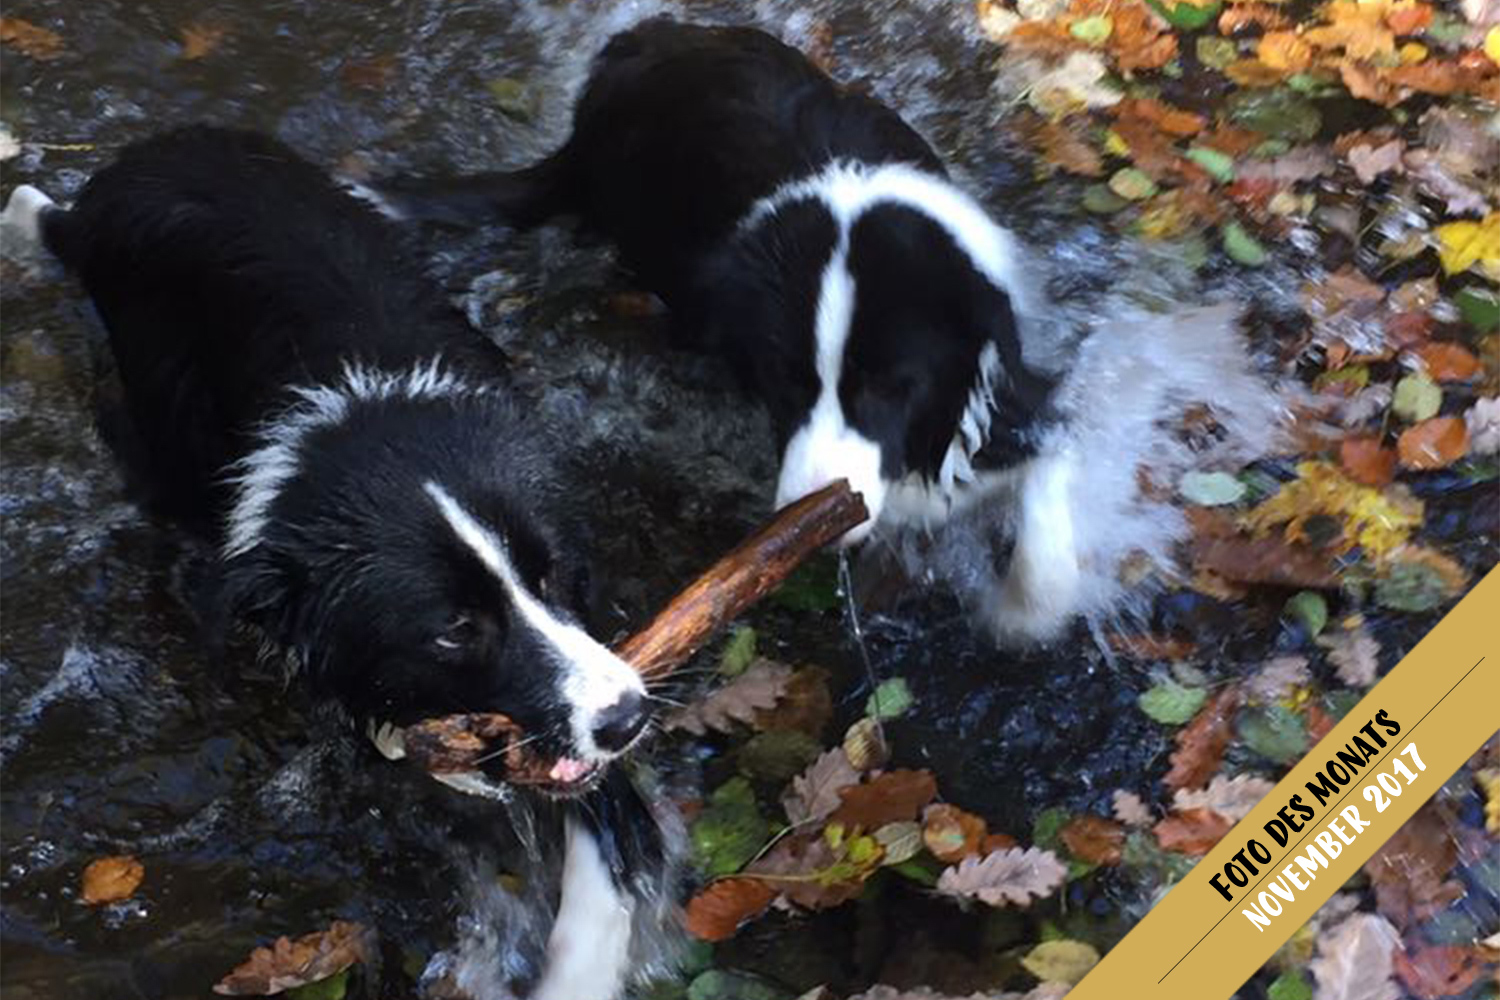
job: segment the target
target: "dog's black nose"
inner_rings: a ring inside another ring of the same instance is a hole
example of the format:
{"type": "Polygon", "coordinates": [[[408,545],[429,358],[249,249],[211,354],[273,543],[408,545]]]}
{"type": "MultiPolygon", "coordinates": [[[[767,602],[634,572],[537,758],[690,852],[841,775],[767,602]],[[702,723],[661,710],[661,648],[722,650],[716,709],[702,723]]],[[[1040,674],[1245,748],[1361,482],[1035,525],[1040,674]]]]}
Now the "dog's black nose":
{"type": "Polygon", "coordinates": [[[649,717],[644,697],[636,691],[627,691],[617,702],[598,713],[595,717],[592,736],[597,748],[607,752],[615,752],[623,749],[631,743],[646,725],[649,717]]]}

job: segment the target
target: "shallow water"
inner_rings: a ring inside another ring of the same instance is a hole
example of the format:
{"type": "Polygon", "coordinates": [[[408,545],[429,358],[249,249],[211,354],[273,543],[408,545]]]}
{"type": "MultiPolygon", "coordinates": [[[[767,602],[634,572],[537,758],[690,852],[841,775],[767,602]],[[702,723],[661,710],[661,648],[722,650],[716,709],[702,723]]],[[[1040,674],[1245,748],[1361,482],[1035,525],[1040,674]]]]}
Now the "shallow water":
{"type": "MultiPolygon", "coordinates": [[[[397,929],[379,978],[401,985],[450,929],[460,872],[415,803],[437,792],[369,762],[243,642],[209,655],[183,605],[199,555],[135,508],[93,427],[94,398],[110,388],[87,307],[69,285],[4,264],[0,469],[4,789],[1,793],[4,993],[11,998],[199,997],[254,944],[343,917],[397,929]],[[94,910],[75,901],[78,873],[90,858],[130,852],[146,863],[146,883],[132,901],[94,910]]],[[[5,12],[56,30],[69,44],[64,57],[44,64],[7,54],[0,86],[4,124],[26,147],[5,166],[5,188],[27,181],[64,200],[120,145],[166,125],[203,119],[270,130],[318,161],[349,171],[476,168],[528,161],[557,142],[586,58],[608,33],[663,5],[521,2],[217,3],[12,0],[5,12]],[[225,28],[224,40],[205,59],[183,60],[179,32],[195,22],[225,28]],[[520,83],[522,112],[502,110],[491,90],[496,81],[520,83]]],[[[713,361],[668,351],[604,251],[549,229],[523,238],[495,232],[431,237],[435,269],[481,326],[514,353],[554,415],[576,422],[598,520],[595,562],[609,594],[604,630],[620,634],[760,517],[769,504],[774,462],[766,423],[713,361]]],[[[1087,809],[1122,787],[1144,790],[1167,744],[1131,704],[1149,681],[1141,668],[1111,664],[1082,629],[1047,653],[998,653],[945,598],[908,598],[867,622],[875,674],[908,678],[923,710],[891,728],[901,764],[933,767],[947,797],[1018,833],[1047,805],[1087,809]]],[[[1040,197],[998,118],[987,51],[948,2],[690,4],[694,17],[755,21],[803,44],[825,45],[834,70],[899,107],[1051,263],[1054,292],[1086,314],[1091,296],[1118,282],[1167,300],[1194,285],[1184,265],[1128,254],[1053,197],[1040,197]]],[[[845,712],[864,704],[863,670],[838,616],[763,609],[756,618],[789,659],[829,666],[845,712]]],[[[1251,607],[1232,617],[1221,606],[1186,594],[1150,612],[1223,652],[1215,672],[1258,661],[1278,640],[1275,608],[1251,607]]],[[[734,946],[746,964],[799,983],[810,971],[777,966],[778,943],[803,932],[770,920],[734,946]]],[[[848,913],[826,918],[830,955],[860,935],[848,913]]],[[[1387,652],[1407,648],[1417,622],[1393,626],[1387,652]]],[[[815,971],[836,982],[860,974],[843,966],[815,971]]],[[[1248,294],[1277,286],[1274,273],[1248,294]]]]}

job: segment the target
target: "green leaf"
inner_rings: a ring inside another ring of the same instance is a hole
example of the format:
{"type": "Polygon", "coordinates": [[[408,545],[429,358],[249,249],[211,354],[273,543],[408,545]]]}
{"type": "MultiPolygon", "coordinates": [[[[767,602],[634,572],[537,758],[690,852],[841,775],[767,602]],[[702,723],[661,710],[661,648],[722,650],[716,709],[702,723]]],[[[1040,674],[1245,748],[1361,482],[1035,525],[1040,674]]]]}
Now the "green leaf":
{"type": "Polygon", "coordinates": [[[1288,600],[1284,609],[1285,616],[1303,625],[1309,635],[1314,637],[1321,633],[1328,621],[1328,610],[1325,598],[1319,593],[1312,591],[1301,591],[1288,600]]]}
{"type": "Polygon", "coordinates": [[[1113,214],[1126,207],[1130,203],[1118,195],[1107,186],[1100,184],[1088,186],[1084,191],[1082,197],[1082,206],[1089,212],[1102,215],[1113,214]]]}
{"type": "Polygon", "coordinates": [[[1469,30],[1468,24],[1462,19],[1441,13],[1435,13],[1425,32],[1426,36],[1444,45],[1459,45],[1467,35],[1469,30]]]}
{"type": "Polygon", "coordinates": [[[1394,610],[1412,613],[1431,611],[1445,603],[1448,599],[1450,590],[1448,582],[1429,566],[1416,562],[1401,562],[1394,565],[1387,575],[1377,581],[1375,587],[1375,599],[1381,606],[1394,610]]]}
{"type": "Polygon", "coordinates": [[[1269,987],[1267,991],[1268,1000],[1312,1000],[1313,992],[1309,982],[1299,970],[1292,969],[1282,973],[1269,987]]]}
{"type": "Polygon", "coordinates": [[[1227,255],[1236,262],[1249,267],[1259,267],[1268,261],[1268,254],[1260,244],[1236,221],[1231,220],[1223,226],[1221,231],[1224,249],[1227,255]]]}
{"type": "Polygon", "coordinates": [[[721,653],[719,670],[727,677],[737,677],[746,670],[755,657],[757,645],[757,635],[754,628],[742,625],[734,628],[721,653]]]}
{"type": "Polygon", "coordinates": [[[1487,333],[1500,327],[1500,297],[1493,292],[1477,287],[1467,287],[1454,294],[1454,300],[1464,321],[1481,333],[1487,333]]]}
{"type": "Polygon", "coordinates": [[[1069,811],[1061,807],[1050,807],[1038,813],[1034,820],[1032,841],[1033,845],[1049,850],[1062,850],[1060,831],[1067,823],[1071,817],[1069,811]]]}
{"type": "Polygon", "coordinates": [[[738,771],[753,781],[767,785],[782,785],[801,773],[822,751],[821,744],[806,733],[791,729],[762,732],[752,737],[737,751],[735,761],[738,771]]]}
{"type": "Polygon", "coordinates": [[[1189,721],[1205,703],[1208,694],[1204,689],[1184,686],[1168,678],[1139,696],[1138,703],[1143,712],[1155,721],[1169,725],[1180,725],[1189,721]]]}
{"type": "Polygon", "coordinates": [[[1303,717],[1278,704],[1247,709],[1240,717],[1238,730],[1241,740],[1254,752],[1272,761],[1283,763],[1299,758],[1307,747],[1308,737],[1303,717]]]}
{"type": "Polygon", "coordinates": [[[1222,183],[1232,180],[1234,176],[1234,162],[1232,157],[1216,150],[1204,147],[1193,147],[1187,153],[1187,158],[1201,167],[1216,180],[1222,183]]]}
{"type": "Polygon", "coordinates": [[[770,598],[772,602],[786,609],[797,611],[825,611],[839,606],[838,575],[837,558],[826,554],[808,560],[795,570],[770,598]]]}
{"type": "Polygon", "coordinates": [[[1179,483],[1179,490],[1183,497],[1195,504],[1202,506],[1218,506],[1235,503],[1244,497],[1247,491],[1245,484],[1235,477],[1222,472],[1212,472],[1206,473],[1193,471],[1184,474],[1179,483]]]}
{"type": "Polygon", "coordinates": [[[934,862],[925,857],[920,855],[906,861],[889,866],[889,870],[898,874],[905,878],[925,886],[931,887],[937,884],[940,874],[940,870],[934,870],[934,862]]]}
{"type": "Polygon", "coordinates": [[[1396,415],[1409,422],[1415,423],[1431,418],[1439,412],[1442,400],[1442,389],[1424,373],[1414,373],[1403,378],[1397,383],[1392,400],[1391,408],[1396,415]]]}
{"type": "Polygon", "coordinates": [[[714,791],[703,809],[691,825],[690,834],[694,864],[708,876],[720,876],[735,873],[758,852],[770,834],[770,825],[759,813],[752,786],[744,777],[734,777],[714,791]]]}
{"type": "Polygon", "coordinates": [[[502,111],[511,117],[524,121],[529,121],[534,118],[539,108],[539,97],[526,83],[512,78],[498,78],[488,82],[487,87],[493,99],[502,111]]]}
{"type": "Polygon", "coordinates": [[[871,717],[883,721],[896,718],[906,713],[913,705],[915,700],[906,681],[899,676],[880,683],[869,697],[866,704],[866,714],[871,717]]]}
{"type": "Polygon", "coordinates": [[[874,839],[885,849],[882,864],[888,867],[900,865],[912,859],[922,852],[925,846],[921,824],[910,821],[888,823],[873,832],[874,839]]]}
{"type": "Polygon", "coordinates": [[[1045,941],[1032,949],[1022,960],[1022,965],[1030,972],[1045,982],[1058,982],[1075,984],[1100,961],[1100,956],[1097,950],[1086,943],[1073,940],[1045,941]]]}
{"type": "Polygon", "coordinates": [[[1173,27],[1190,31],[1197,30],[1209,24],[1220,13],[1221,5],[1217,0],[1208,5],[1200,7],[1191,3],[1179,2],[1170,5],[1159,0],[1148,0],[1148,4],[1165,18],[1173,27]]]}
{"type": "Polygon", "coordinates": [[[710,969],[696,977],[689,986],[687,992],[688,1000],[789,1000],[790,994],[763,981],[745,974],[715,969],[710,969]]]}
{"type": "Polygon", "coordinates": [[[333,976],[287,990],[285,995],[288,1000],[344,1000],[347,992],[350,970],[346,968],[333,976]]]}
{"type": "Polygon", "coordinates": [[[1156,194],[1159,187],[1145,174],[1137,168],[1123,168],[1115,173],[1108,182],[1109,189],[1122,198],[1132,201],[1142,200],[1156,194]]]}
{"type": "Polygon", "coordinates": [[[1316,377],[1314,385],[1317,390],[1322,391],[1334,386],[1347,387],[1351,386],[1357,389],[1361,389],[1368,385],[1370,377],[1369,367],[1365,365],[1349,365],[1342,368],[1321,373],[1316,377]]]}
{"type": "Polygon", "coordinates": [[[1195,50],[1199,62],[1213,70],[1222,70],[1239,58],[1238,45],[1231,39],[1208,35],[1198,37],[1195,43],[1195,50]]]}
{"type": "Polygon", "coordinates": [[[1305,96],[1286,88],[1248,89],[1233,93],[1227,103],[1231,120],[1236,124],[1266,137],[1287,142],[1306,142],[1316,137],[1322,127],[1322,116],[1317,107],[1305,96]]]}
{"type": "Polygon", "coordinates": [[[1075,38],[1091,46],[1101,46],[1110,36],[1113,28],[1112,21],[1107,15],[1100,14],[1086,17],[1074,22],[1069,29],[1069,33],[1075,38]]]}

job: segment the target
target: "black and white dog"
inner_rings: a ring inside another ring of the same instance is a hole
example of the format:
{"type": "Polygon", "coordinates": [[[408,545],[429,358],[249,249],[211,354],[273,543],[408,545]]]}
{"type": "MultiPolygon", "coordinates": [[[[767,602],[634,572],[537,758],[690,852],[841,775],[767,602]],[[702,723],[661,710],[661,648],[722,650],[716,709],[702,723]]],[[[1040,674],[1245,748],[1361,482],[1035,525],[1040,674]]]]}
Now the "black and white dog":
{"type": "Polygon", "coordinates": [[[871,98],[844,90],[796,50],[753,28],[715,28],[652,19],[613,37],[599,55],[574,113],[572,134],[554,155],[525,170],[448,179],[394,179],[378,190],[390,213],[464,224],[488,217],[528,226],[558,215],[574,215],[618,244],[625,263],[666,302],[682,335],[725,356],[769,409],[783,450],[776,498],[780,504],[843,477],[863,494],[873,519],[846,540],[858,541],[877,523],[940,522],[955,507],[1001,481],[1014,492],[1015,541],[1005,591],[1023,631],[1048,632],[1072,602],[1080,576],[1067,495],[1075,466],[1066,448],[1035,457],[1052,417],[1054,378],[1023,358],[1021,329],[1027,289],[1014,238],[950,180],[937,154],[895,112],[871,98]]]}
{"type": "Polygon", "coordinates": [[[398,726],[455,712],[504,712],[530,733],[536,753],[553,762],[546,791],[569,800],[561,899],[536,997],[552,1000],[605,1000],[618,994],[628,973],[633,906],[639,889],[661,875],[662,845],[652,814],[612,761],[632,744],[648,722],[648,698],[636,673],[586,633],[578,519],[545,430],[505,380],[505,357],[468,326],[407,252],[393,226],[286,147],[259,134],[194,126],[133,144],[89,181],[73,208],[63,211],[34,188],[17,188],[5,211],[6,224],[30,231],[81,280],[107,327],[136,446],[127,458],[164,508],[205,530],[218,547],[217,602],[287,651],[316,694],[341,708],[391,756],[401,755],[398,726]]]}

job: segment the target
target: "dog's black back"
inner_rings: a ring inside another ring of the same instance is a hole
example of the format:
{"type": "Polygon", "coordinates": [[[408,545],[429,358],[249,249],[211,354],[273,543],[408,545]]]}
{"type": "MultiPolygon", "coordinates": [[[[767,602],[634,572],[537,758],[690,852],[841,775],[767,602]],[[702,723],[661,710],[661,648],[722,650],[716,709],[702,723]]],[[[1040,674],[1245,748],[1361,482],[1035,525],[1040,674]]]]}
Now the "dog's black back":
{"type": "Polygon", "coordinates": [[[195,126],[159,135],[128,147],[117,161],[95,174],[70,212],[48,212],[41,223],[46,244],[83,281],[110,333],[112,352],[125,389],[134,462],[144,462],[153,500],[197,526],[225,505],[224,470],[247,451],[255,428],[287,403],[286,387],[334,381],[351,361],[395,371],[440,351],[446,361],[492,379],[505,371],[503,354],[476,334],[429,280],[397,230],[279,142],[258,133],[195,126]]]}

